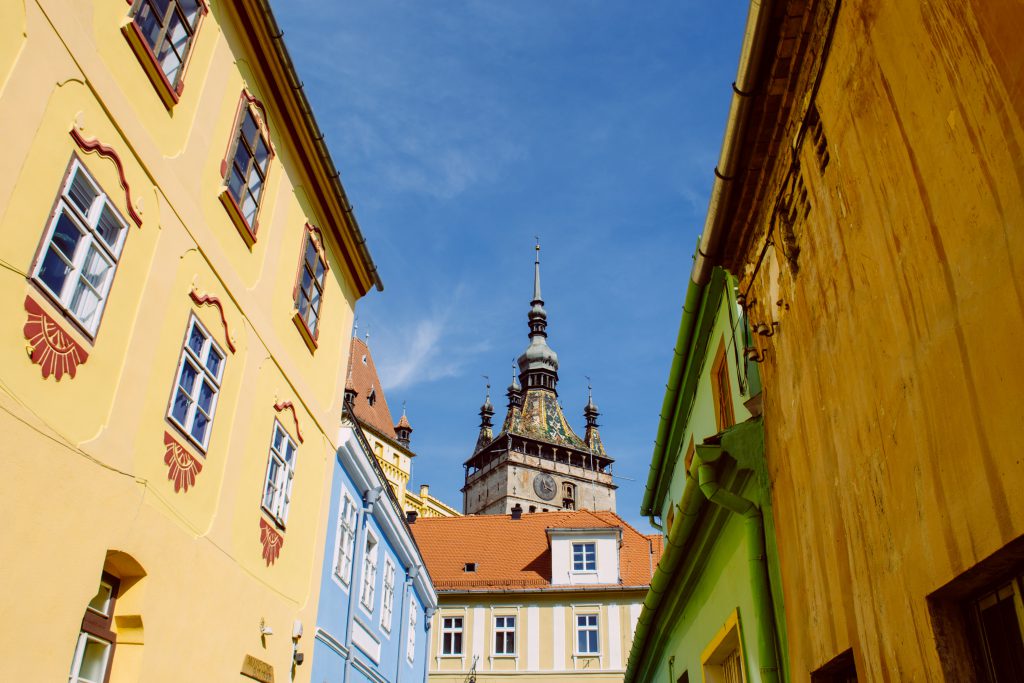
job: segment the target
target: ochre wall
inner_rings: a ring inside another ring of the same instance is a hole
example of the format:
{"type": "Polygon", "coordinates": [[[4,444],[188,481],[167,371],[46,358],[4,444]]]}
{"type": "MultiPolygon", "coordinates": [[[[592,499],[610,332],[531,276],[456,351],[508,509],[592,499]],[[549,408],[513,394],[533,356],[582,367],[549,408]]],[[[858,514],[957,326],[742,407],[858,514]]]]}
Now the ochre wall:
{"type": "MultiPolygon", "coordinates": [[[[110,681],[237,680],[246,653],[273,664],[278,680],[289,678],[292,622],[314,623],[333,452],[356,292],[341,247],[328,238],[329,271],[320,321],[319,348],[311,354],[292,321],[292,290],[308,222],[322,226],[339,219],[311,200],[310,179],[300,168],[299,151],[280,123],[281,111],[246,62],[247,48],[225,3],[215,3],[199,28],[180,101],[168,111],[119,30],[129,20],[126,2],[19,1],[0,4],[0,120],[4,121],[5,161],[0,167],[0,391],[1,459],[8,478],[2,505],[6,520],[0,548],[7,588],[0,602],[10,625],[0,645],[0,680],[66,680],[85,606],[95,593],[108,551],[127,553],[146,575],[139,581],[125,579],[115,614],[116,648],[110,681]],[[28,277],[70,157],[77,155],[127,219],[129,206],[113,161],[80,149],[70,134],[73,128],[113,149],[120,159],[142,227],[128,219],[128,233],[96,338],[81,334],[28,277]],[[187,444],[166,418],[189,313],[193,311],[228,356],[207,451],[193,486],[176,493],[165,463],[164,432],[187,444]],[[242,87],[264,100],[275,156],[270,167],[255,246],[247,248],[219,201],[221,160],[231,136],[242,87]],[[274,419],[297,440],[301,430],[290,510],[280,555],[269,567],[261,546],[260,506],[274,419]],[[73,377],[45,378],[26,352],[24,300],[28,294],[90,354],[73,377]],[[193,288],[220,299],[228,327],[213,306],[196,306],[188,294],[193,288]],[[260,639],[261,619],[276,633],[260,639]],[[296,413],[274,409],[281,402],[291,402],[296,413]]],[[[296,669],[297,680],[308,680],[309,665],[296,669]]],[[[313,651],[309,636],[299,650],[313,651]]]]}
{"type": "MultiPolygon", "coordinates": [[[[765,426],[786,606],[793,680],[807,680],[807,674],[852,645],[860,680],[944,680],[926,596],[1024,532],[1024,477],[1018,444],[1024,364],[1018,356],[1024,333],[1024,51],[1024,7],[1019,2],[942,0],[928,3],[843,0],[817,102],[831,159],[822,173],[810,134],[800,150],[801,174],[809,194],[810,214],[798,226],[798,273],[788,264],[779,235],[753,280],[751,321],[779,321],[777,333],[759,342],[769,353],[763,365],[765,426]]],[[[749,283],[767,226],[767,207],[762,206],[742,275],[749,283]]],[[[776,173],[768,198],[780,191],[776,173]]],[[[778,155],[788,159],[788,137],[778,155]]]]}

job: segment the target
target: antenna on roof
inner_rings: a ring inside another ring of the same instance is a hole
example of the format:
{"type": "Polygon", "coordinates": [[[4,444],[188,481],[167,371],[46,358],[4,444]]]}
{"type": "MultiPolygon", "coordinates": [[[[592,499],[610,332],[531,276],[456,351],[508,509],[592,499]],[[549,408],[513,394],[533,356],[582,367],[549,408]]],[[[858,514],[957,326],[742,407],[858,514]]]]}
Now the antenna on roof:
{"type": "Polygon", "coordinates": [[[369,345],[370,335],[370,326],[371,325],[367,324],[367,328],[365,336],[365,342],[368,346],[369,345]]]}
{"type": "Polygon", "coordinates": [[[357,314],[354,318],[353,325],[353,338],[357,338],[358,336],[358,317],[357,314]]]}

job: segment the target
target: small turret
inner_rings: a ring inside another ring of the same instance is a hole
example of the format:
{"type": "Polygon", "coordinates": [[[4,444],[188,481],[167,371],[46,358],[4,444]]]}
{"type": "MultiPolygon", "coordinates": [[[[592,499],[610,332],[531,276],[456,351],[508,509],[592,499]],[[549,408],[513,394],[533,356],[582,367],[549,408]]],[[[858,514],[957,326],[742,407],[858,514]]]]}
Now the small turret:
{"type": "Polygon", "coordinates": [[[583,411],[586,423],[586,428],[584,440],[593,453],[604,454],[605,452],[598,429],[597,419],[600,413],[592,397],[592,388],[588,381],[588,401],[583,411]]]}
{"type": "Polygon", "coordinates": [[[485,400],[481,407],[479,414],[481,418],[480,430],[475,450],[478,450],[490,443],[493,439],[492,424],[491,419],[494,414],[494,409],[490,397],[490,384],[486,384],[486,395],[485,400]]]}
{"type": "Polygon", "coordinates": [[[412,428],[407,418],[405,403],[403,400],[403,413],[399,421],[395,426],[396,437],[398,442],[405,447],[409,448],[410,444],[412,428]]]}
{"type": "Polygon", "coordinates": [[[507,390],[506,395],[508,399],[508,408],[511,409],[522,405],[522,388],[518,380],[516,363],[513,360],[512,369],[512,380],[507,390]]]}

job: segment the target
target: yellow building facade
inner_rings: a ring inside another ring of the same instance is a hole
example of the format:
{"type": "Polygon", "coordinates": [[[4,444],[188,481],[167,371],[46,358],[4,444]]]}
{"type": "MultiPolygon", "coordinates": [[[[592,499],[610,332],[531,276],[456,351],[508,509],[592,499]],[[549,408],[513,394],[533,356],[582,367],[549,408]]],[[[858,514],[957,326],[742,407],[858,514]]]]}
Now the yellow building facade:
{"type": "Polygon", "coordinates": [[[0,680],[150,681],[308,680],[309,666],[292,669],[294,652],[312,651],[300,631],[315,617],[331,472],[355,301],[380,282],[266,1],[176,1],[162,14],[155,3],[18,0],[0,6],[0,120],[4,121],[7,155],[0,169],[0,320],[0,422],[6,435],[0,455],[11,480],[2,504],[8,522],[0,546],[8,589],[0,603],[12,625],[0,644],[0,680]]]}
{"type": "Polygon", "coordinates": [[[1018,446],[1023,367],[1015,352],[1024,333],[1024,167],[1020,150],[1024,147],[1024,8],[1018,3],[982,0],[897,3],[874,0],[752,2],[707,219],[690,280],[701,286],[720,264],[738,278],[737,292],[754,336],[744,356],[759,364],[766,455],[785,608],[789,676],[794,681],[1019,681],[1024,670],[1024,553],[1024,499],[1018,495],[1024,478],[1018,446]]]}

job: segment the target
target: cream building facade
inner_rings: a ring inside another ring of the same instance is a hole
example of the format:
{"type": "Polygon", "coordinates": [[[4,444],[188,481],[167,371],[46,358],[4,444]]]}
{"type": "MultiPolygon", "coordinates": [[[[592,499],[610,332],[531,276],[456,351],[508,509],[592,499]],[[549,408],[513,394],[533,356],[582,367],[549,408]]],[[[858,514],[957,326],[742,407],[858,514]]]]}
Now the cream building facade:
{"type": "Polygon", "coordinates": [[[622,681],[638,616],[661,551],[660,536],[648,537],[636,531],[612,512],[577,511],[503,515],[480,515],[446,519],[419,519],[411,527],[439,594],[439,607],[433,619],[429,664],[431,681],[462,683],[472,677],[479,683],[515,678],[524,681],[622,681]]]}

